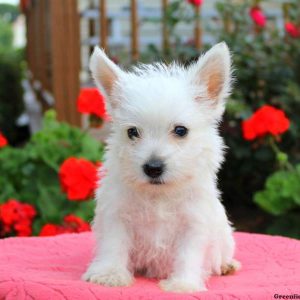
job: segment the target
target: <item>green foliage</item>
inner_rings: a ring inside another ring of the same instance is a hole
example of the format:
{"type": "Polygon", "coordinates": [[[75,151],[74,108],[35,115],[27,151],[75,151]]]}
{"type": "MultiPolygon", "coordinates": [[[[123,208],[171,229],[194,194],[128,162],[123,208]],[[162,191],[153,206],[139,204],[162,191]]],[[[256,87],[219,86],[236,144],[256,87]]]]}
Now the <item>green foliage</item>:
{"type": "Polygon", "coordinates": [[[19,10],[18,10],[17,6],[12,5],[8,4],[0,4],[0,53],[4,53],[8,52],[13,51],[12,46],[13,39],[12,22],[16,19],[19,14],[19,10]]]}
{"type": "Polygon", "coordinates": [[[71,213],[90,221],[93,213],[93,201],[78,202],[74,202],[67,200],[66,196],[61,190],[59,182],[58,173],[59,167],[64,160],[71,156],[85,158],[94,162],[101,161],[103,154],[103,146],[86,133],[79,129],[71,126],[65,123],[56,122],[54,111],[48,111],[45,116],[44,122],[42,130],[34,135],[24,148],[19,148],[5,147],[0,150],[0,204],[6,201],[10,198],[14,198],[20,201],[32,204],[38,209],[38,216],[35,221],[34,228],[34,233],[37,234],[43,224],[51,222],[60,224],[64,216],[71,213]]]}
{"type": "Polygon", "coordinates": [[[288,236],[294,238],[298,238],[299,240],[300,234],[300,222],[299,213],[291,212],[281,216],[277,217],[273,220],[272,224],[269,225],[266,230],[266,233],[273,235],[279,235],[288,236]]]}
{"type": "Polygon", "coordinates": [[[21,65],[22,57],[19,52],[13,51],[9,53],[0,53],[0,129],[9,140],[11,144],[15,144],[18,140],[18,132],[16,124],[16,121],[22,112],[24,108],[22,97],[23,93],[21,85],[22,73],[21,65]]]}
{"type": "Polygon", "coordinates": [[[12,46],[13,36],[11,24],[4,21],[0,18],[0,53],[2,53],[6,51],[11,50],[12,46]]]}
{"type": "Polygon", "coordinates": [[[2,19],[6,21],[7,22],[12,22],[16,19],[20,12],[19,11],[18,6],[9,4],[7,3],[1,3],[0,6],[0,19],[2,19]]]}
{"type": "Polygon", "coordinates": [[[289,170],[281,170],[274,173],[269,177],[267,179],[265,185],[265,189],[256,193],[254,197],[254,201],[261,207],[268,212],[276,216],[285,214],[295,208],[300,207],[300,164],[295,169],[289,170]]]}
{"type": "Polygon", "coordinates": [[[264,190],[255,193],[254,200],[262,209],[276,217],[266,229],[266,232],[270,234],[285,235],[296,238],[300,238],[300,184],[300,163],[296,167],[289,170],[281,170],[274,173],[267,178],[264,190]]]}
{"type": "MultiPolygon", "coordinates": [[[[272,19],[268,19],[267,28],[259,29],[255,27],[249,15],[249,10],[252,1],[243,2],[239,4],[230,1],[218,3],[217,8],[222,22],[222,26],[213,31],[218,40],[225,40],[233,53],[233,63],[235,70],[236,83],[227,110],[222,128],[223,134],[230,149],[223,169],[221,173],[221,185],[224,192],[224,199],[236,206],[243,199],[251,205],[252,198],[262,209],[274,216],[266,227],[266,232],[291,236],[300,238],[300,234],[295,233],[296,222],[284,222],[277,215],[296,216],[300,219],[299,207],[296,200],[300,193],[298,186],[299,178],[299,172],[293,167],[288,170],[277,170],[282,168],[289,159],[292,165],[300,162],[299,146],[300,126],[298,110],[300,112],[300,70],[299,66],[300,50],[300,39],[295,39],[285,35],[284,28],[278,28],[272,19]],[[283,137],[279,146],[284,152],[274,153],[266,141],[262,141],[250,144],[241,138],[241,121],[246,118],[255,110],[266,103],[282,108],[286,113],[291,122],[291,128],[283,137]],[[235,192],[232,194],[232,184],[235,180],[235,192]],[[261,192],[255,192],[262,189],[265,182],[265,189],[261,192]]],[[[300,10],[295,8],[293,3],[289,9],[294,19],[296,11],[300,17],[300,10]]]]}
{"type": "Polygon", "coordinates": [[[24,109],[23,105],[22,94],[23,93],[21,85],[22,75],[23,50],[13,48],[13,38],[12,23],[16,18],[19,13],[18,8],[15,6],[7,4],[0,4],[0,129],[9,140],[11,144],[16,144],[21,140],[19,128],[16,125],[16,121],[24,109]]]}

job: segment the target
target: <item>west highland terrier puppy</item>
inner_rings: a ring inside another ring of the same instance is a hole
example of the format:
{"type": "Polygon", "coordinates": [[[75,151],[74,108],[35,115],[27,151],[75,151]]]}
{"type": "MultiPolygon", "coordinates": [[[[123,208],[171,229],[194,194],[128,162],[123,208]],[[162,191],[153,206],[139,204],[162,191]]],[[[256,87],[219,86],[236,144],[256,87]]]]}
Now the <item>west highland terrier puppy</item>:
{"type": "Polygon", "coordinates": [[[101,183],[96,193],[97,203],[93,228],[97,241],[96,256],[83,276],[84,280],[107,286],[130,286],[136,274],[159,279],[161,288],[167,291],[180,292],[192,292],[206,290],[205,281],[210,274],[230,274],[238,268],[238,262],[233,259],[235,245],[231,227],[220,199],[216,174],[223,160],[224,144],[218,132],[218,124],[224,111],[226,98],[229,94],[231,81],[231,64],[230,53],[225,42],[215,46],[195,63],[186,68],[175,63],[169,66],[163,64],[141,65],[128,72],[121,69],[108,58],[102,50],[95,48],[90,63],[90,69],[98,87],[106,96],[106,107],[113,121],[111,135],[108,140],[106,155],[101,183]]]}

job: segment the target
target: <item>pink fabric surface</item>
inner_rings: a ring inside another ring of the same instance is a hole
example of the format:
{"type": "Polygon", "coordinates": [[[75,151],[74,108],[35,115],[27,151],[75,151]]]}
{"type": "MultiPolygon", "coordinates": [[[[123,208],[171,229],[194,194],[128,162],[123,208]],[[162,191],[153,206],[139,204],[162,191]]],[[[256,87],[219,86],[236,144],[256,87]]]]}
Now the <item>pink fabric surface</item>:
{"type": "Polygon", "coordinates": [[[177,294],[164,292],[159,289],[157,281],[137,278],[133,286],[124,288],[109,288],[83,282],[79,279],[91,258],[94,241],[90,232],[80,234],[69,234],[46,238],[11,238],[0,240],[0,299],[36,299],[40,300],[49,299],[61,299],[84,300],[88,299],[111,300],[123,299],[128,300],[140,299],[138,300],[162,299],[167,300],[194,299],[274,299],[274,294],[300,294],[300,241],[281,237],[274,237],[254,234],[236,233],[235,237],[237,244],[236,258],[241,261],[243,267],[237,274],[229,276],[213,277],[208,281],[208,292],[188,294],[177,294]]]}

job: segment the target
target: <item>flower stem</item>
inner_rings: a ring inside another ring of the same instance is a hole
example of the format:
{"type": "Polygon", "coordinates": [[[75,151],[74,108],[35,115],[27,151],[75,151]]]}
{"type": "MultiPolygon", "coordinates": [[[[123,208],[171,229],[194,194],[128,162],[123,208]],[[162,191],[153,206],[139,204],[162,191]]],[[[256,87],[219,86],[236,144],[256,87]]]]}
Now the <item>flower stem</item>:
{"type": "Polygon", "coordinates": [[[281,167],[285,168],[290,171],[293,171],[294,169],[293,165],[288,161],[288,155],[280,150],[274,140],[273,136],[270,136],[269,140],[269,144],[272,149],[274,152],[276,156],[276,158],[278,162],[281,167]]]}

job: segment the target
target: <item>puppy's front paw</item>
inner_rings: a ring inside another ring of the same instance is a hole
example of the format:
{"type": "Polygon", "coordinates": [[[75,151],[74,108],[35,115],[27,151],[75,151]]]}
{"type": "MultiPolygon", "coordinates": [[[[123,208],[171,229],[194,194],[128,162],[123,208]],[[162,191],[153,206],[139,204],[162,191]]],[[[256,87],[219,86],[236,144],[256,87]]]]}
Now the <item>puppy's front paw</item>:
{"type": "Polygon", "coordinates": [[[241,268],[241,263],[238,261],[234,259],[231,262],[222,266],[221,267],[221,275],[231,275],[233,274],[241,268]]]}
{"type": "Polygon", "coordinates": [[[98,271],[88,270],[82,277],[83,280],[97,284],[98,284],[111,287],[126,286],[127,286],[131,285],[133,281],[133,277],[128,270],[120,270],[116,268],[112,268],[110,269],[101,271],[101,270],[98,271]]]}
{"type": "Polygon", "coordinates": [[[166,291],[182,293],[189,293],[194,292],[205,291],[207,290],[204,284],[199,284],[192,282],[186,281],[182,279],[181,279],[170,278],[165,280],[161,280],[159,284],[162,289],[166,291]]]}

